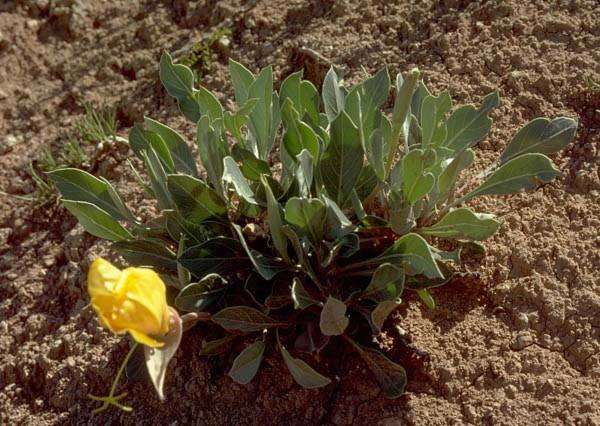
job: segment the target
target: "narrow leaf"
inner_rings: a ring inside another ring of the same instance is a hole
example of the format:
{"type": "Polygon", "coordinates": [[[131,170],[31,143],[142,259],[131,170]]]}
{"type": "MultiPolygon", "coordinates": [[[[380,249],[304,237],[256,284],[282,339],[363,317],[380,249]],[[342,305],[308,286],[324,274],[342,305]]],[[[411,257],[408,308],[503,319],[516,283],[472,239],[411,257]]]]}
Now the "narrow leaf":
{"type": "Polygon", "coordinates": [[[95,236],[112,241],[118,241],[130,239],[134,237],[116,220],[110,215],[93,204],[89,202],[68,200],[64,199],[62,203],[78,220],[87,232],[95,236]]]}
{"type": "Polygon", "coordinates": [[[436,223],[432,226],[420,229],[420,233],[424,235],[446,238],[467,239],[480,241],[484,240],[496,232],[501,222],[496,221],[493,215],[475,213],[471,210],[467,208],[460,208],[451,211],[436,223]]]}
{"type": "Polygon", "coordinates": [[[257,332],[265,329],[283,325],[259,311],[253,308],[246,306],[231,306],[223,309],[212,316],[211,320],[227,330],[233,330],[245,333],[257,332]]]}

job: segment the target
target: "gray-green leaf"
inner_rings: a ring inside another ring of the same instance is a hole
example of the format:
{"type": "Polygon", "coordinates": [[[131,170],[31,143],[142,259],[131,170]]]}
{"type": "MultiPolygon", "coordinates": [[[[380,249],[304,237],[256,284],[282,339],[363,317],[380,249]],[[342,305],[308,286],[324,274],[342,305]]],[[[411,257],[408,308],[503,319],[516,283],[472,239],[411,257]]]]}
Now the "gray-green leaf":
{"type": "Polygon", "coordinates": [[[258,340],[247,347],[236,357],[228,374],[235,382],[242,384],[247,384],[254,378],[260,366],[265,348],[265,344],[263,340],[258,340]]]}
{"type": "Polygon", "coordinates": [[[179,174],[173,174],[167,176],[167,185],[177,209],[184,218],[193,223],[198,224],[212,217],[218,218],[227,214],[227,208],[225,203],[219,195],[203,181],[192,176],[179,174]]]}
{"type": "Polygon", "coordinates": [[[445,216],[432,226],[420,229],[420,233],[424,235],[446,238],[464,239],[477,240],[477,241],[484,240],[495,233],[500,225],[500,222],[494,219],[494,216],[489,214],[475,213],[470,209],[466,208],[459,208],[449,212],[445,216]]]}
{"type": "Polygon", "coordinates": [[[322,333],[327,336],[341,335],[347,327],[349,323],[349,319],[346,316],[346,305],[341,301],[333,297],[329,296],[321,312],[319,325],[322,333]]]}
{"type": "Polygon", "coordinates": [[[92,203],[81,201],[68,200],[64,199],[63,204],[78,220],[87,232],[95,236],[112,241],[118,241],[131,239],[132,235],[115,219],[110,215],[92,203]]]}
{"type": "Polygon", "coordinates": [[[283,325],[259,311],[253,308],[246,306],[232,306],[221,310],[212,316],[212,321],[218,324],[225,329],[239,331],[243,333],[248,333],[260,331],[265,329],[283,325]]]}
{"type": "Polygon", "coordinates": [[[502,164],[520,155],[527,153],[534,153],[549,154],[563,149],[567,144],[573,140],[577,129],[577,121],[570,118],[560,117],[551,121],[546,118],[537,118],[531,121],[518,131],[501,155],[500,160],[502,164]]]}
{"type": "Polygon", "coordinates": [[[305,362],[303,360],[292,357],[284,346],[280,345],[280,350],[287,367],[297,383],[304,388],[309,389],[324,387],[331,383],[331,380],[317,372],[305,362]]]}
{"type": "Polygon", "coordinates": [[[200,312],[204,311],[221,297],[228,286],[228,282],[218,274],[211,273],[205,276],[199,282],[190,284],[181,290],[175,299],[175,305],[180,311],[193,312],[200,312]]]}
{"type": "Polygon", "coordinates": [[[224,181],[233,185],[238,196],[251,204],[259,204],[256,200],[253,192],[247,180],[243,175],[239,167],[233,158],[228,156],[223,159],[223,181],[224,181]]]}

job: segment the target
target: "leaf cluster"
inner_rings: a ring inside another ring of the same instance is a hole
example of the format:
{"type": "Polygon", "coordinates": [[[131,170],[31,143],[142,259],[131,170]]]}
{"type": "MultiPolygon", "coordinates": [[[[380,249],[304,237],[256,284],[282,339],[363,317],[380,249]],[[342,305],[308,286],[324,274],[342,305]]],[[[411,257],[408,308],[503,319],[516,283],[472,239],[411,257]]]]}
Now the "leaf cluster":
{"type": "Polygon", "coordinates": [[[489,134],[492,123],[490,114],[501,102],[497,91],[486,96],[479,105],[454,106],[448,91],[432,95],[415,69],[392,80],[385,68],[356,85],[347,86],[332,68],[326,75],[321,92],[299,72],[289,75],[275,91],[271,66],[255,74],[231,59],[229,67],[237,109],[229,112],[207,88],[196,86],[193,72],[164,53],[160,61],[160,78],[166,90],[177,102],[182,113],[197,126],[196,143],[205,175],[200,173],[185,137],[165,125],[149,118],[130,129],[129,147],[145,166],[145,188],[156,200],[162,215],[151,223],[140,223],[108,181],[69,167],[48,173],[61,192],[64,204],[91,234],[113,241],[116,249],[129,263],[155,267],[175,289],[174,305],[180,312],[203,312],[208,335],[215,336],[201,350],[210,357],[237,350],[229,375],[239,383],[248,383],[257,372],[267,347],[279,351],[293,378],[304,388],[317,388],[331,383],[313,364],[320,351],[334,341],[358,352],[388,397],[399,397],[406,383],[405,370],[368,344],[401,302],[403,291],[414,291],[430,308],[435,305],[429,289],[446,283],[458,269],[461,247],[488,238],[499,229],[500,220],[462,205],[475,197],[515,193],[551,181],[559,172],[546,155],[561,149],[573,138],[577,123],[570,118],[534,119],[517,132],[497,161],[480,178],[480,183],[468,192],[460,190],[460,175],[475,162],[474,146],[489,134]],[[442,239],[454,240],[455,251],[444,251],[433,244],[442,239]],[[393,99],[390,114],[384,110],[392,93],[393,99]]]}

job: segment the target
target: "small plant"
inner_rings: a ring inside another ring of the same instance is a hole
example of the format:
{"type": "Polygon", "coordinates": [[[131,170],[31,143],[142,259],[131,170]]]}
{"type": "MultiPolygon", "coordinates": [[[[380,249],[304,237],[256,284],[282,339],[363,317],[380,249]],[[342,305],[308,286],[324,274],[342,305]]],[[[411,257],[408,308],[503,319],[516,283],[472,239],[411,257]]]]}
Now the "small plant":
{"type": "MultiPolygon", "coordinates": [[[[349,349],[358,352],[388,398],[400,397],[406,384],[406,371],[372,345],[372,336],[380,333],[387,318],[400,305],[403,292],[414,291],[429,308],[435,307],[430,289],[443,285],[459,272],[461,247],[489,238],[501,226],[498,219],[465,206],[471,199],[482,196],[511,194],[549,182],[560,174],[546,154],[560,150],[574,138],[577,122],[569,118],[535,119],[518,131],[497,160],[472,190],[456,192],[461,173],[475,162],[473,147],[489,133],[492,123],[489,113],[501,102],[497,91],[486,96],[480,105],[454,107],[448,91],[433,95],[421,80],[418,69],[396,77],[393,88],[386,68],[353,87],[344,85],[332,67],[326,75],[321,93],[297,71],[286,78],[275,92],[271,66],[256,75],[232,59],[229,65],[238,110],[228,112],[209,90],[194,86],[193,72],[164,53],[160,62],[160,79],[185,116],[197,125],[196,143],[206,175],[200,173],[186,141],[179,133],[148,117],[129,132],[129,146],[145,166],[149,189],[156,199],[161,215],[156,221],[141,224],[108,181],[77,169],[65,168],[48,173],[62,194],[62,202],[91,234],[114,242],[114,247],[131,265],[152,267],[174,291],[172,317],[188,312],[182,323],[200,321],[209,339],[201,353],[213,357],[241,347],[228,374],[238,383],[247,383],[257,374],[266,346],[277,348],[295,381],[306,389],[326,386],[332,381],[321,372],[314,356],[333,343],[339,351],[349,349]],[[391,92],[395,95],[391,114],[381,111],[391,92]],[[452,241],[452,252],[435,246],[440,239],[452,241]]],[[[162,348],[147,349],[150,375],[161,396],[165,367],[180,341],[182,321],[175,319],[177,339],[167,332],[162,348]]],[[[120,281],[109,274],[103,280],[110,291],[119,291],[120,281]]]]}
{"type": "Polygon", "coordinates": [[[83,141],[90,142],[99,142],[115,139],[118,125],[116,118],[116,113],[114,109],[104,106],[95,109],[90,103],[84,103],[85,114],[75,122],[75,128],[79,136],[83,141]]]}
{"type": "Polygon", "coordinates": [[[230,37],[232,33],[231,29],[226,27],[219,27],[209,35],[201,40],[194,43],[186,54],[179,62],[182,65],[186,66],[192,70],[193,74],[196,79],[205,73],[211,71],[212,63],[213,46],[221,39],[225,37],[230,37]]]}

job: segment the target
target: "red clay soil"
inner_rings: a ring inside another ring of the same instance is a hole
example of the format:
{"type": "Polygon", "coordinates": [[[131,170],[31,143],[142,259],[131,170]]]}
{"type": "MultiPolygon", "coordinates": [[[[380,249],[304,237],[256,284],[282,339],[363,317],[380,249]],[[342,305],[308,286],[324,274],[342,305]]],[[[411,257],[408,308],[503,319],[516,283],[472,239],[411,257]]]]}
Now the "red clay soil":
{"type": "MultiPolygon", "coordinates": [[[[476,102],[495,87],[501,90],[502,106],[493,112],[494,129],[477,150],[478,162],[471,178],[490,164],[521,125],[538,116],[569,116],[580,120],[576,141],[553,157],[563,176],[533,193],[472,201],[473,208],[503,217],[502,230],[488,242],[484,258],[467,264],[472,277],[433,291],[439,307],[431,312],[411,297],[389,322],[380,341],[395,358],[401,340],[415,347],[413,359],[405,360],[410,378],[405,396],[386,401],[359,360],[342,350],[313,363],[335,383],[318,391],[298,388],[276,354],[268,354],[262,370],[251,384],[242,387],[223,374],[232,361],[201,358],[202,330],[190,331],[170,368],[165,388],[167,401],[161,404],[148,383],[125,384],[132,415],[113,409],[92,417],[93,403],[85,395],[106,393],[129,344],[102,329],[88,306],[84,275],[93,257],[110,254],[107,244],[90,236],[56,203],[39,207],[13,197],[0,196],[0,424],[397,424],[600,424],[600,174],[600,6],[596,0],[476,2],[453,0],[411,2],[386,0],[340,1],[169,1],[3,0],[0,5],[0,189],[21,196],[34,190],[28,164],[38,161],[44,146],[57,151],[67,140],[84,100],[116,107],[122,135],[145,114],[164,121],[192,137],[192,126],[184,121],[159,84],[157,66],[161,50],[186,52],[220,27],[231,28],[230,42],[213,45],[211,62],[204,65],[202,83],[224,100],[233,98],[225,67],[229,55],[255,70],[272,63],[278,78],[305,66],[305,75],[318,83],[331,63],[343,67],[352,81],[387,64],[393,74],[418,66],[434,91],[448,88],[456,103],[476,102]]],[[[124,161],[127,153],[117,149],[99,150],[92,144],[85,147],[91,159],[86,167],[116,183],[138,215],[152,218],[154,205],[144,199],[124,161]]]]}

